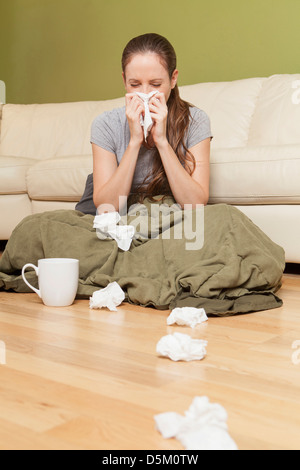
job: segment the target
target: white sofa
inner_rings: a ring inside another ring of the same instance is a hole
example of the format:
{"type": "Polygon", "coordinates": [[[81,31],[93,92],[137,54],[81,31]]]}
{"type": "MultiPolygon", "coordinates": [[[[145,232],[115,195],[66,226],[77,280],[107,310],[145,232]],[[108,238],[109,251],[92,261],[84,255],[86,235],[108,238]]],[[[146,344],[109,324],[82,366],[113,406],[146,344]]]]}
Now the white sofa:
{"type": "MultiPolygon", "coordinates": [[[[276,242],[285,248],[287,262],[300,263],[300,75],[285,75],[246,79],[229,82],[201,83],[180,88],[182,98],[205,110],[210,118],[214,138],[212,142],[210,203],[225,203],[234,205],[244,212],[276,242]]],[[[23,217],[38,212],[59,209],[73,209],[83,193],[87,176],[92,172],[92,155],[90,141],[91,123],[97,115],[107,110],[124,105],[124,98],[105,101],[23,105],[11,104],[2,105],[0,111],[0,240],[8,239],[13,229],[23,217]]]]}

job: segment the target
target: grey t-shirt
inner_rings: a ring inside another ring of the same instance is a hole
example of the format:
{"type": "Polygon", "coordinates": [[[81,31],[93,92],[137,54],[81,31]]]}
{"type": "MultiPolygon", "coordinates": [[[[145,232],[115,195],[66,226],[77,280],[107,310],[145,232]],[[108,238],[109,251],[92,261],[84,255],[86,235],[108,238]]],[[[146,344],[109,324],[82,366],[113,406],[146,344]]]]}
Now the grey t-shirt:
{"type": "MultiPolygon", "coordinates": [[[[128,146],[130,139],[130,131],[124,107],[105,112],[95,118],[92,124],[91,135],[91,142],[116,155],[118,164],[119,164],[128,146]]],[[[190,148],[206,138],[212,138],[209,116],[202,110],[196,107],[190,107],[190,122],[185,143],[186,147],[190,148]]],[[[141,146],[138,157],[130,193],[134,193],[135,187],[143,182],[145,178],[152,171],[152,162],[155,149],[148,150],[143,146],[141,146]]],[[[76,209],[84,213],[92,214],[96,214],[96,209],[93,202],[93,175],[91,174],[87,179],[85,191],[80,201],[76,206],[76,209]]]]}
{"type": "MultiPolygon", "coordinates": [[[[91,135],[91,142],[116,155],[118,164],[119,164],[128,146],[130,139],[130,131],[124,107],[105,112],[95,118],[92,124],[91,135]]],[[[212,138],[210,125],[210,121],[206,113],[202,110],[196,107],[190,107],[190,123],[187,134],[185,144],[188,149],[207,138],[212,138]]],[[[148,149],[141,145],[132,184],[131,192],[134,192],[134,188],[138,185],[142,183],[146,176],[151,173],[153,156],[155,149],[148,149]]]]}

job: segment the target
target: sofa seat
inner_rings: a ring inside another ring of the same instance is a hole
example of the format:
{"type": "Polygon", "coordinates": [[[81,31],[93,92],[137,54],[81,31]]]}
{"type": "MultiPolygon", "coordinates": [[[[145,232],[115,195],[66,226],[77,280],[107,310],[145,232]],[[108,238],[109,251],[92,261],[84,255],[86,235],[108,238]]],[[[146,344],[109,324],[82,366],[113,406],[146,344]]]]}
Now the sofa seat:
{"type": "Polygon", "coordinates": [[[299,180],[300,170],[299,145],[284,145],[274,146],[269,146],[217,149],[212,150],[211,157],[210,203],[228,203],[236,205],[241,204],[251,205],[260,204],[264,205],[281,204],[300,204],[300,189],[299,180]]]}
{"type": "Polygon", "coordinates": [[[47,201],[78,202],[84,191],[87,175],[93,171],[93,162],[92,155],[86,155],[80,156],[68,156],[39,161],[35,165],[28,169],[27,178],[27,187],[29,196],[32,201],[47,201]]]}
{"type": "Polygon", "coordinates": [[[27,189],[26,176],[28,171],[33,165],[37,163],[37,160],[35,159],[21,157],[7,156],[2,156],[0,159],[0,195],[23,194],[27,194],[27,189]]]}

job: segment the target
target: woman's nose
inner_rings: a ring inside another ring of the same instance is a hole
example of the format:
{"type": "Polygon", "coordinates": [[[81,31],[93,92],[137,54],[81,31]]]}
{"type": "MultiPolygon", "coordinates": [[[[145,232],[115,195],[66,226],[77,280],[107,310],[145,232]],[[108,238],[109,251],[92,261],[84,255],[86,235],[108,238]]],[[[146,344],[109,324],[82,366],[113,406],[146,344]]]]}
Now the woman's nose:
{"type": "Polygon", "coordinates": [[[142,87],[142,93],[147,94],[148,94],[152,91],[151,90],[149,86],[144,86],[146,87],[142,87]]]}

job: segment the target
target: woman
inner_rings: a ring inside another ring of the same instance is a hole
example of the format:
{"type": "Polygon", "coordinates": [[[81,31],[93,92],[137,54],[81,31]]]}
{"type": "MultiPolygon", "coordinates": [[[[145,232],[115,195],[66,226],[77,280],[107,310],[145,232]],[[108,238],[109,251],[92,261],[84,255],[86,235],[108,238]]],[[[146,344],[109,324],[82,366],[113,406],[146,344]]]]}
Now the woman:
{"type": "Polygon", "coordinates": [[[76,209],[88,213],[94,213],[97,207],[99,213],[108,210],[120,210],[120,197],[137,195],[140,202],[146,197],[152,198],[157,195],[171,195],[182,208],[186,204],[207,204],[209,196],[209,165],[211,132],[209,119],[205,112],[180,99],[177,83],[178,73],[176,66],[176,55],[174,49],[167,39],[157,34],[152,33],[139,36],[131,40],[124,49],[122,57],[122,74],[126,92],[126,106],[104,113],[96,118],[93,123],[91,140],[93,152],[93,180],[89,177],[85,194],[76,209]],[[145,142],[141,120],[145,112],[144,102],[136,92],[147,94],[153,91],[158,92],[149,100],[149,111],[154,124],[145,142]]]}
{"type": "MultiPolygon", "coordinates": [[[[64,257],[80,259],[80,278],[78,294],[86,296],[116,280],[126,294],[126,300],[135,304],[163,309],[189,306],[206,309],[207,313],[218,315],[242,313],[280,307],[282,302],[275,294],[280,287],[285,262],[283,249],[273,242],[241,212],[232,206],[223,204],[207,205],[204,209],[204,223],[196,224],[196,234],[203,229],[203,245],[191,248],[185,242],[192,241],[184,229],[181,237],[175,236],[176,224],[189,213],[178,210],[179,220],[172,211],[174,232],[159,216],[153,219],[158,222],[159,231],[147,238],[148,222],[152,224],[152,211],[140,216],[139,223],[146,226],[145,237],[138,236],[133,239],[129,251],[120,250],[112,237],[101,241],[96,237],[91,214],[120,210],[125,199],[129,196],[149,208],[155,196],[156,205],[162,201],[158,195],[168,196],[172,206],[174,199],[180,205],[206,205],[209,197],[209,161],[211,133],[209,120],[205,112],[180,99],[177,86],[176,56],[173,48],[166,39],[156,34],[146,34],[133,39],[127,45],[122,56],[123,78],[126,90],[126,106],[102,114],[95,119],[92,126],[92,141],[94,161],[94,173],[89,177],[85,194],[76,211],[52,211],[26,217],[14,231],[0,260],[0,287],[26,293],[27,287],[19,273],[23,266],[45,257],[64,257]],[[153,91],[158,91],[148,103],[153,125],[145,141],[141,122],[146,110],[144,103],[136,93],[148,94],[153,91]]],[[[135,223],[135,215],[129,212],[129,224],[135,223]]],[[[35,279],[35,272],[28,273],[35,279]]],[[[198,212],[191,210],[188,215],[198,212]]]]}

